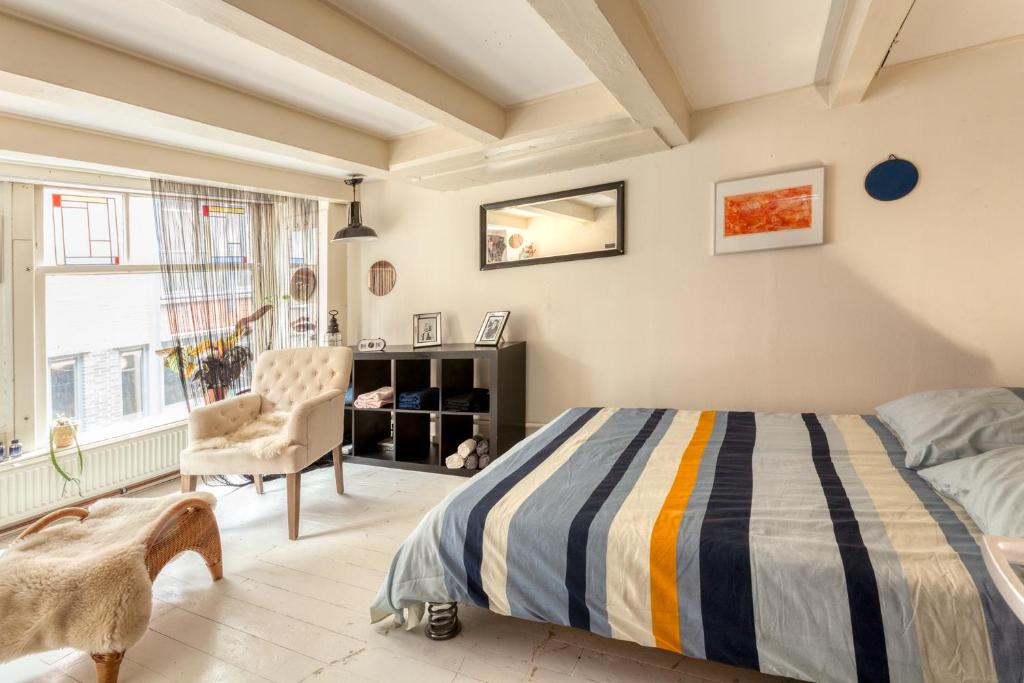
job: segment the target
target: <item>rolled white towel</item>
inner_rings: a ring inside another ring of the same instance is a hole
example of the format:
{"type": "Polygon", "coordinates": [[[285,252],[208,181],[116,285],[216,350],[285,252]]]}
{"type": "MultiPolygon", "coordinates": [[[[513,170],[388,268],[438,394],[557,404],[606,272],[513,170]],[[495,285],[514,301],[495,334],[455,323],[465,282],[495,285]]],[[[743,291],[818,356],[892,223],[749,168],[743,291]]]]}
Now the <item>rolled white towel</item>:
{"type": "Polygon", "coordinates": [[[446,467],[450,469],[461,469],[465,464],[466,458],[457,453],[449,456],[445,459],[446,467]]]}
{"type": "Polygon", "coordinates": [[[476,451],[477,455],[483,455],[489,453],[489,442],[485,441],[480,441],[476,447],[476,451]]]}
{"type": "Polygon", "coordinates": [[[470,438],[459,444],[457,450],[458,454],[465,458],[474,453],[476,449],[477,443],[474,439],[470,438]]]}
{"type": "Polygon", "coordinates": [[[489,464],[490,460],[490,456],[486,454],[479,456],[478,461],[478,468],[482,470],[489,464]]]}
{"type": "Polygon", "coordinates": [[[471,470],[477,469],[478,461],[478,455],[471,455],[466,458],[465,463],[465,468],[471,470]]]}

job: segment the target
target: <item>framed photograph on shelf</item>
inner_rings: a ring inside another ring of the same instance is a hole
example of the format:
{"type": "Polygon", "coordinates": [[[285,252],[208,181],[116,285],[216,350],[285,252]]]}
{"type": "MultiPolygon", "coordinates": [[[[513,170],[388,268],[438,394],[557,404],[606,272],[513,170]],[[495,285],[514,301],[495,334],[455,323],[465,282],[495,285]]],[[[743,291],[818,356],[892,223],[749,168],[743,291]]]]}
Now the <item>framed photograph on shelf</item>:
{"type": "Polygon", "coordinates": [[[510,311],[494,311],[486,314],[475,342],[476,346],[497,346],[500,341],[507,322],[510,315],[510,311]]]}
{"type": "Polygon", "coordinates": [[[714,221],[713,254],[721,254],[823,244],[824,187],[825,169],[820,167],[715,183],[714,189],[714,221]]]}
{"type": "Polygon", "coordinates": [[[418,314],[414,314],[414,327],[413,348],[438,346],[442,344],[441,319],[441,312],[436,313],[418,314]]]}

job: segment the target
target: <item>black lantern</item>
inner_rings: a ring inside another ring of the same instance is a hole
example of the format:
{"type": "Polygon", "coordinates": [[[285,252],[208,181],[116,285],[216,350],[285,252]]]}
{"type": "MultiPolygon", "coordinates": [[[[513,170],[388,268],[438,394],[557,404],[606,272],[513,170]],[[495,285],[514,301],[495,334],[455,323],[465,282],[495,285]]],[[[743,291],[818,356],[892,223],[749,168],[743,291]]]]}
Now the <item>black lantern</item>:
{"type": "Polygon", "coordinates": [[[339,312],[333,309],[329,311],[330,317],[327,330],[325,334],[325,344],[328,346],[343,346],[344,343],[340,331],[337,316],[339,312]]]}

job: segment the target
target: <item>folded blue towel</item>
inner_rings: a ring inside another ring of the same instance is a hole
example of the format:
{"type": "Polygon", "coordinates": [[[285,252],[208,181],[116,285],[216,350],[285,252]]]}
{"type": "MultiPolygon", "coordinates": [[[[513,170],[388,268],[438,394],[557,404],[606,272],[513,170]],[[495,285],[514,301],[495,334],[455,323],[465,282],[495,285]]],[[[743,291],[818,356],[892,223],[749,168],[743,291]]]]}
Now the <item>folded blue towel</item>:
{"type": "Polygon", "coordinates": [[[398,409],[421,410],[436,410],[438,406],[439,391],[435,386],[423,389],[399,393],[398,402],[398,409]]]}
{"type": "Polygon", "coordinates": [[[352,405],[354,401],[354,387],[350,385],[346,391],[345,396],[345,405],[352,405]]]}

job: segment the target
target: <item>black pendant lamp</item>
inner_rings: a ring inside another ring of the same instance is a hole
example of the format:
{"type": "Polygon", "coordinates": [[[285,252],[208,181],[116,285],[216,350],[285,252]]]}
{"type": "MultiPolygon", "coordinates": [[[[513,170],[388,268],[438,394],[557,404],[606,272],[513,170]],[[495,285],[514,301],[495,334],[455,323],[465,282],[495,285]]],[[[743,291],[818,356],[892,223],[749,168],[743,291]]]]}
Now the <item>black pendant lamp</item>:
{"type": "Polygon", "coordinates": [[[344,228],[337,231],[332,240],[336,242],[359,242],[375,240],[379,237],[373,228],[362,224],[361,205],[357,197],[357,187],[364,181],[362,176],[354,175],[344,181],[346,185],[352,187],[353,197],[350,207],[349,224],[344,228]]]}

